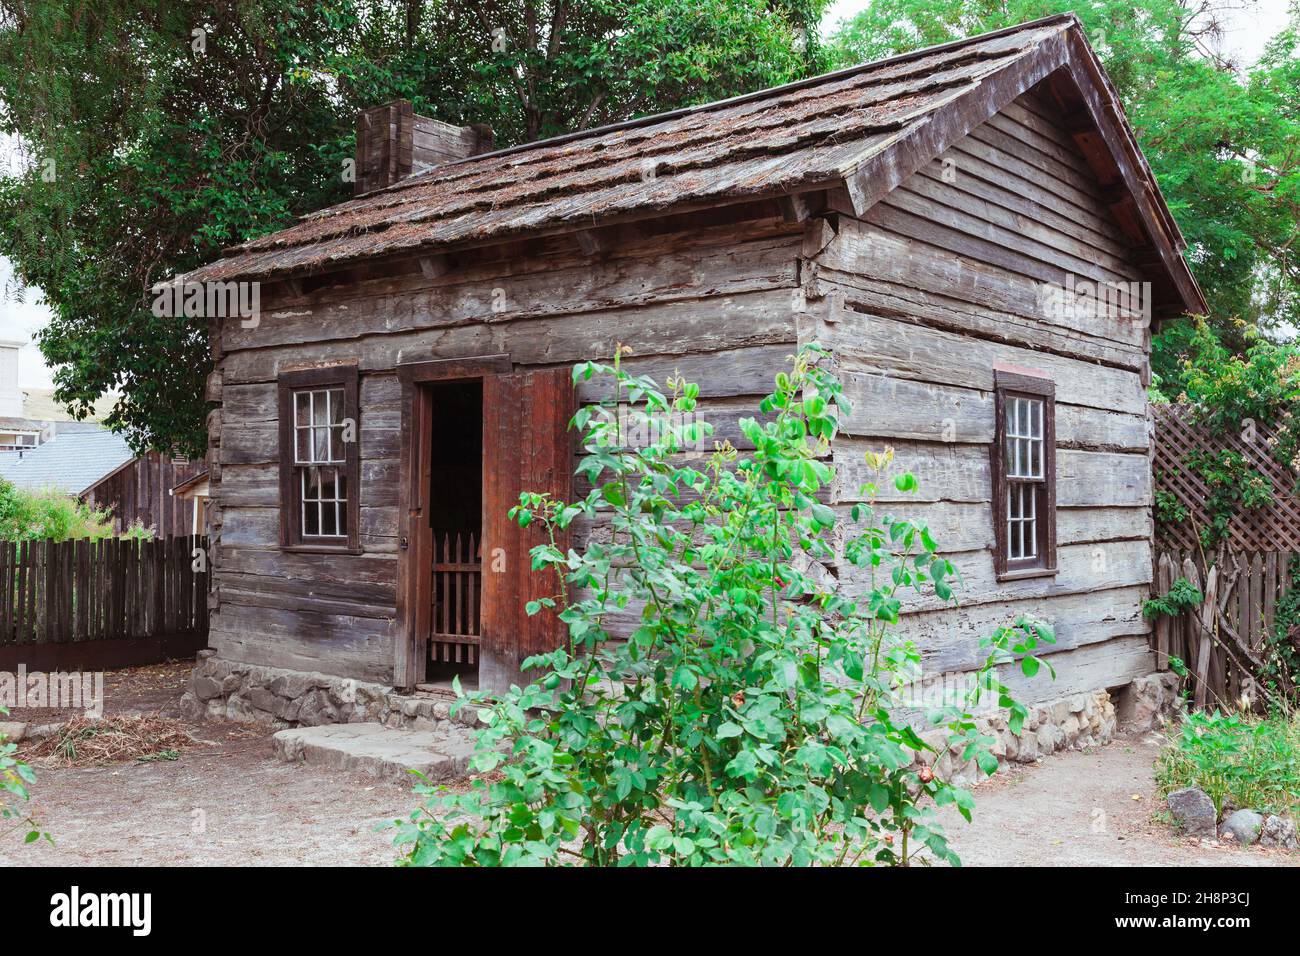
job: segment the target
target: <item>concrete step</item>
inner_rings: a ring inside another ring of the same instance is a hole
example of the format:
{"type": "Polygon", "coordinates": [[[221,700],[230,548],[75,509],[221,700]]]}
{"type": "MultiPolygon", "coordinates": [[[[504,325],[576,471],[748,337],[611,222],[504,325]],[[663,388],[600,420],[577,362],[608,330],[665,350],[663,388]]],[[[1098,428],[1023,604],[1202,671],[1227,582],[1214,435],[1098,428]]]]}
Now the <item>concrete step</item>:
{"type": "Polygon", "coordinates": [[[276,755],[288,762],[299,762],[357,772],[386,779],[415,781],[409,771],[420,771],[430,782],[441,783],[467,776],[469,760],[474,750],[474,736],[466,730],[450,724],[433,731],[398,730],[376,723],[346,723],[284,729],[272,735],[276,755]]]}

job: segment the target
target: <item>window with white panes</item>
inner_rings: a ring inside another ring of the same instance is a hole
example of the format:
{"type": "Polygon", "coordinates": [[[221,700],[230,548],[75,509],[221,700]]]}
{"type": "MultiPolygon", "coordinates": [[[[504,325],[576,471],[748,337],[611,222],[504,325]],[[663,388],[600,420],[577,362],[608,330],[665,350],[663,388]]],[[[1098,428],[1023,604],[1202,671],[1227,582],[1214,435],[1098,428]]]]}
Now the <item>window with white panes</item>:
{"type": "Polygon", "coordinates": [[[995,529],[997,538],[995,554],[998,574],[1005,577],[1055,572],[1055,544],[1054,389],[1050,379],[999,370],[996,374],[997,437],[992,455],[995,529]]]}
{"type": "Polygon", "coordinates": [[[345,447],[345,401],[343,388],[301,389],[294,392],[295,465],[298,469],[300,525],[302,538],[345,538],[347,534],[347,508],[348,494],[345,447]]]}
{"type": "Polygon", "coordinates": [[[280,376],[281,546],[294,549],[359,551],[358,514],[359,437],[357,415],[358,377],[355,365],[286,372],[280,376]]]}
{"type": "Polygon", "coordinates": [[[1043,417],[1044,405],[1043,400],[1010,395],[1005,403],[1007,507],[1006,530],[1007,554],[1009,561],[1037,558],[1038,508],[1044,497],[1040,492],[1045,481],[1043,462],[1043,417]]]}

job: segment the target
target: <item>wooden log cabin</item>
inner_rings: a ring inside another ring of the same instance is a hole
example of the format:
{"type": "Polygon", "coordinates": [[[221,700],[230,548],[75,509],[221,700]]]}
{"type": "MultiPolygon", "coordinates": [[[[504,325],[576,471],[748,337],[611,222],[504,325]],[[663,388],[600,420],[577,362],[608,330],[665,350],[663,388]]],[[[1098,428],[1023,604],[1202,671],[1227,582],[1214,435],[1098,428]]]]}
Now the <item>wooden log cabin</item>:
{"type": "MultiPolygon", "coordinates": [[[[965,576],[956,610],[925,601],[908,606],[905,628],[920,641],[931,674],[975,667],[980,636],[1022,611],[1057,624],[1056,679],[1028,687],[1030,701],[1123,685],[1155,670],[1140,609],[1152,576],[1148,405],[1150,320],[1205,309],[1175,225],[1107,78],[1073,15],[1063,15],[724,101],[493,152],[485,130],[447,127],[394,103],[359,118],[357,197],[236,248],[186,281],[262,283],[259,319],[214,319],[214,370],[209,381],[214,586],[210,645],[219,660],[409,688],[456,674],[491,690],[517,679],[520,659],[560,640],[555,621],[528,617],[530,540],[504,517],[521,489],[570,493],[576,450],[566,424],[577,402],[602,397],[589,386],[570,387],[571,364],[630,346],[636,368],[665,378],[675,370],[702,384],[705,411],[730,434],[802,341],[832,346],[854,410],[834,446],[836,506],[848,511],[864,478],[863,451],[891,445],[920,482],[920,495],[887,503],[927,523],[965,576]],[[1142,290],[1113,309],[1088,304],[1087,285],[1142,290]]],[[[861,588],[847,568],[836,568],[844,588],[861,588]]]]}

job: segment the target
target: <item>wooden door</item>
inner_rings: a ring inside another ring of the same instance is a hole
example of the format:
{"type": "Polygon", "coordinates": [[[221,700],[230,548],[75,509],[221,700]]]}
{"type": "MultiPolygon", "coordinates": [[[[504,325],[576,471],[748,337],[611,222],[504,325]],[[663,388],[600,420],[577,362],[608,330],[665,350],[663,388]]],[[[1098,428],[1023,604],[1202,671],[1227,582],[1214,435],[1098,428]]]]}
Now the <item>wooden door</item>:
{"type": "Polygon", "coordinates": [[[510,378],[511,360],[504,354],[401,364],[396,368],[402,385],[401,474],[399,506],[401,536],[399,546],[397,584],[397,615],[394,654],[394,686],[409,689],[424,679],[432,633],[434,541],[430,524],[431,505],[431,447],[434,416],[432,383],[454,381],[483,381],[486,393],[489,381],[499,377],[510,378]]]}
{"type": "Polygon", "coordinates": [[[530,677],[519,670],[523,659],[561,646],[565,628],[554,612],[545,611],[529,618],[524,608],[529,601],[556,594],[560,585],[551,572],[532,572],[530,550],[548,539],[537,525],[524,530],[508,518],[509,509],[518,503],[521,491],[550,493],[556,500],[570,501],[573,494],[574,447],[568,425],[575,409],[575,396],[568,368],[494,375],[484,379],[484,494],[482,564],[483,587],[482,628],[479,652],[479,687],[501,691],[530,677]]]}

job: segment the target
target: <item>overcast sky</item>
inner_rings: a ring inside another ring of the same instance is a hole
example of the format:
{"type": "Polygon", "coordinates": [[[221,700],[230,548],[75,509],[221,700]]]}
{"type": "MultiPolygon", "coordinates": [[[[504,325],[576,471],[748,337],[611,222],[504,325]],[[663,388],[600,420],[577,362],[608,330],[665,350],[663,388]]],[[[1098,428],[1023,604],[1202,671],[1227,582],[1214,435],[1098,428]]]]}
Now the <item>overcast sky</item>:
{"type": "MultiPolygon", "coordinates": [[[[1241,8],[1228,16],[1221,54],[1237,54],[1244,65],[1254,64],[1267,41],[1286,25],[1287,0],[1241,0],[1241,8]]],[[[14,295],[11,265],[0,256],[0,340],[18,340],[30,343],[36,332],[48,321],[49,312],[40,302],[39,293],[27,289],[20,303],[14,295]]],[[[19,384],[26,387],[50,387],[50,372],[34,344],[28,344],[20,351],[19,384]]],[[[866,6],[869,0],[835,0],[823,20],[823,32],[829,32],[840,20],[850,18],[866,6]]],[[[12,144],[0,139],[0,171],[12,163],[12,144]]]]}

